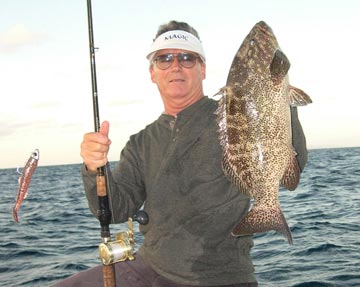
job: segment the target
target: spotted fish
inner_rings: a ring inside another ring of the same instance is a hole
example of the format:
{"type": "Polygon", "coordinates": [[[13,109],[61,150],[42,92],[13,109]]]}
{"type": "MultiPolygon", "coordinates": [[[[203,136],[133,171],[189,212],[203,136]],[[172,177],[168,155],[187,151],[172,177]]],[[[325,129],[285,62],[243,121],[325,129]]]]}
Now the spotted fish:
{"type": "Polygon", "coordinates": [[[13,208],[13,217],[16,222],[18,222],[18,217],[17,213],[23,200],[26,198],[28,189],[31,179],[32,176],[38,164],[39,156],[39,150],[35,149],[32,153],[24,167],[21,173],[21,175],[19,179],[19,186],[18,190],[15,204],[13,208]]]}
{"type": "Polygon", "coordinates": [[[289,60],[279,47],[277,40],[272,30],[265,22],[261,21],[254,26],[241,45],[234,58],[228,76],[226,86],[219,91],[222,95],[216,112],[219,129],[219,137],[223,152],[223,171],[241,190],[254,199],[254,203],[251,209],[232,231],[233,236],[238,236],[274,230],[283,234],[292,245],[292,235],[281,209],[278,198],[279,184],[293,191],[299,183],[300,171],[296,158],[296,152],[292,145],[291,117],[290,106],[301,106],[312,102],[310,97],[301,90],[290,85],[288,80],[289,60]]]}

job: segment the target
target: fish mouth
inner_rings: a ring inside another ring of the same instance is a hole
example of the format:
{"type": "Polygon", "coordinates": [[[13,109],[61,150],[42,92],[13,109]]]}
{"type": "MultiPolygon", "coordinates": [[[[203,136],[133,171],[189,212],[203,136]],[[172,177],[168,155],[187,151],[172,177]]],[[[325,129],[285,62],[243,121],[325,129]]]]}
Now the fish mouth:
{"type": "Polygon", "coordinates": [[[267,25],[264,21],[260,21],[257,25],[260,31],[266,35],[269,36],[274,36],[274,34],[270,26],[267,25]]]}
{"type": "Polygon", "coordinates": [[[31,157],[38,160],[39,158],[39,151],[40,150],[36,149],[32,152],[31,157]]]}

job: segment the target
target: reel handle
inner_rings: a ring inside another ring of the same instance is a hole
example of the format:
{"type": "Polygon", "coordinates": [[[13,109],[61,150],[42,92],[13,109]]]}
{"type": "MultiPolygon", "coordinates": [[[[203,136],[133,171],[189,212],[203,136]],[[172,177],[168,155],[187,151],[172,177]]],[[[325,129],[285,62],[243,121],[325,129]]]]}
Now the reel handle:
{"type": "Polygon", "coordinates": [[[149,217],[148,215],[145,211],[141,210],[140,210],[133,216],[133,220],[138,222],[139,224],[143,225],[147,225],[149,221],[149,217]]]}

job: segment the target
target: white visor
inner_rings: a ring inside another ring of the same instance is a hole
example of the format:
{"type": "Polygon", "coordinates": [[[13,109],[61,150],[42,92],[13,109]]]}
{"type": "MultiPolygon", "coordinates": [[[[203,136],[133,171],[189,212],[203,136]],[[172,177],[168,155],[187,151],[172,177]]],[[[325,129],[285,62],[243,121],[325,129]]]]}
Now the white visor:
{"type": "Polygon", "coordinates": [[[148,54],[146,58],[151,61],[156,52],[160,50],[167,49],[178,49],[185,50],[197,53],[205,63],[205,54],[200,40],[192,34],[182,30],[173,30],[164,33],[157,37],[153,43],[148,54]]]}

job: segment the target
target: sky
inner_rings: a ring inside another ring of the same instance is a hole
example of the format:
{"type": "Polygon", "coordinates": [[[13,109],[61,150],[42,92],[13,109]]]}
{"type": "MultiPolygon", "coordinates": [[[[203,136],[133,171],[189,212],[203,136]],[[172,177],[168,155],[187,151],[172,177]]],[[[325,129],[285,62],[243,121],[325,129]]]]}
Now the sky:
{"type": "MultiPolygon", "coordinates": [[[[106,120],[110,122],[110,137],[112,143],[108,158],[111,162],[118,160],[121,150],[131,134],[136,133],[159,116],[163,108],[157,88],[150,80],[146,55],[159,25],[174,20],[189,22],[199,33],[207,56],[207,76],[204,82],[205,95],[212,96],[225,85],[228,72],[235,53],[250,30],[258,21],[263,20],[273,29],[281,48],[291,62],[289,77],[292,85],[305,91],[313,100],[312,104],[297,109],[306,136],[308,149],[360,146],[359,78],[360,56],[359,18],[360,2],[356,0],[303,0],[299,1],[283,0],[197,0],[167,1],[150,0],[92,0],[95,47],[99,48],[96,53],[96,67],[100,121],[106,120]]],[[[40,151],[40,166],[81,163],[80,146],[84,133],[94,131],[86,0],[0,0],[0,78],[1,88],[0,121],[0,146],[2,153],[0,160],[0,168],[13,168],[23,166],[33,150],[37,147],[40,151]]]]}

